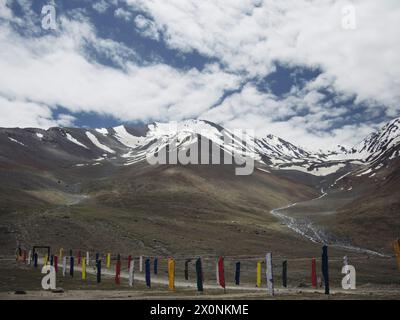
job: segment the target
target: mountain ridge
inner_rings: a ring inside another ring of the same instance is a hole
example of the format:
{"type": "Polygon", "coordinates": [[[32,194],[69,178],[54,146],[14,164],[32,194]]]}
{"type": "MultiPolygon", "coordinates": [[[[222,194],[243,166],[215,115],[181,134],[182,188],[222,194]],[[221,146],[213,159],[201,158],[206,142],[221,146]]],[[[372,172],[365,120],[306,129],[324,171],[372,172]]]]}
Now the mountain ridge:
{"type": "Polygon", "coordinates": [[[338,145],[337,150],[321,152],[312,152],[289,142],[272,134],[268,134],[263,137],[249,136],[245,144],[237,143],[242,139],[235,134],[235,130],[229,130],[209,121],[199,120],[189,120],[166,123],[156,122],[146,125],[131,126],[123,125],[107,128],[63,128],[55,127],[47,129],[29,128],[0,128],[0,158],[7,158],[8,154],[24,152],[24,148],[35,150],[43,149],[45,153],[56,154],[64,154],[64,160],[70,159],[70,163],[78,166],[87,164],[98,165],[105,159],[121,165],[129,165],[145,160],[147,156],[163,148],[174,140],[180,143],[177,147],[185,149],[191,144],[200,141],[198,136],[206,138],[226,152],[233,154],[240,153],[253,157],[255,161],[275,170],[295,170],[319,176],[326,176],[337,172],[348,165],[367,165],[383,157],[391,159],[399,156],[400,128],[400,118],[396,118],[383,127],[380,131],[372,133],[359,143],[350,149],[338,145]]]}

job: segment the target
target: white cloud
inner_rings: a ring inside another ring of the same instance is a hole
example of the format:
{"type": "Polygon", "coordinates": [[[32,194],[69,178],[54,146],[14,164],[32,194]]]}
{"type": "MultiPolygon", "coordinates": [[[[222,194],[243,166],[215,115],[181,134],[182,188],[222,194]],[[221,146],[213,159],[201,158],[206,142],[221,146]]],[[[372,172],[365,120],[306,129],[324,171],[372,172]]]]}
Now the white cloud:
{"type": "MultiPolygon", "coordinates": [[[[144,15],[136,15],[132,24],[142,35],[157,40],[163,39],[170,47],[185,52],[195,50],[206,56],[219,59],[222,65],[210,64],[200,71],[196,69],[180,70],[159,62],[143,65],[135,50],[113,40],[99,38],[83,12],[72,21],[59,15],[60,27],[57,32],[41,37],[22,37],[12,30],[7,22],[11,20],[22,28],[25,24],[33,34],[38,30],[28,0],[21,0],[33,21],[13,17],[4,0],[0,0],[0,22],[0,110],[9,112],[0,125],[36,125],[41,127],[65,123],[70,124],[74,119],[63,117],[53,121],[50,110],[59,104],[72,112],[94,112],[111,115],[121,120],[166,121],[194,117],[206,118],[233,128],[255,128],[261,134],[272,133],[299,144],[319,148],[339,143],[354,144],[378,124],[363,123],[344,125],[352,113],[351,107],[340,104],[353,95],[369,106],[362,120],[376,117],[383,110],[390,117],[398,116],[400,108],[400,55],[399,29],[400,7],[397,0],[354,0],[357,17],[357,30],[341,29],[342,7],[349,2],[340,0],[234,0],[230,1],[222,0],[124,0],[144,15]],[[289,95],[282,98],[257,90],[254,84],[248,83],[242,91],[229,97],[219,106],[213,108],[225,91],[236,89],[250,79],[263,77],[274,71],[275,60],[293,67],[299,65],[322,68],[323,73],[301,89],[293,87],[289,95]],[[120,69],[100,65],[86,49],[89,44],[97,52],[113,61],[120,69]],[[318,91],[322,88],[335,94],[334,100],[326,102],[318,91]]],[[[118,4],[117,0],[101,0],[93,5],[101,13],[118,4]]],[[[117,18],[131,19],[130,11],[120,8],[113,12],[117,18]]]]}
{"type": "MultiPolygon", "coordinates": [[[[98,39],[90,26],[85,22],[73,22],[60,18],[61,25],[59,34],[36,38],[22,38],[3,24],[1,29],[0,40],[2,48],[0,52],[0,69],[3,75],[0,79],[0,95],[10,100],[30,101],[36,104],[50,106],[62,106],[73,112],[94,112],[111,115],[122,121],[141,119],[146,121],[155,119],[164,120],[177,120],[196,116],[205,111],[219,99],[225,89],[232,89],[238,87],[240,78],[225,72],[215,65],[209,65],[202,72],[195,69],[180,71],[164,64],[158,64],[142,66],[130,61],[125,62],[123,70],[113,68],[101,65],[87,58],[83,48],[88,42],[97,47],[97,50],[114,53],[118,57],[124,52],[118,43],[98,39]]],[[[14,112],[19,113],[17,107],[14,112]]]]}
{"type": "Polygon", "coordinates": [[[126,21],[130,21],[132,17],[132,13],[129,11],[123,9],[123,8],[119,8],[114,11],[114,16],[122,19],[126,21]]]}
{"type": "Polygon", "coordinates": [[[134,20],[134,22],[137,28],[143,36],[156,40],[159,40],[160,36],[159,32],[154,22],[148,19],[142,15],[137,15],[134,20]]]}
{"type": "Polygon", "coordinates": [[[110,6],[110,3],[108,1],[102,0],[97,2],[96,2],[92,5],[93,9],[100,13],[103,13],[107,11],[110,6]]]}
{"type": "Polygon", "coordinates": [[[210,56],[219,58],[230,70],[247,72],[251,75],[262,76],[271,71],[275,60],[296,64],[321,67],[327,75],[333,77],[335,89],[357,94],[359,101],[375,100],[388,106],[392,113],[399,112],[400,93],[398,89],[400,81],[400,33],[400,8],[398,0],[377,1],[373,0],[321,0],[317,1],[301,0],[239,0],[235,1],[217,0],[189,1],[171,0],[125,0],[131,5],[145,11],[152,17],[160,30],[165,30],[165,39],[171,47],[186,51],[195,50],[210,56]],[[343,17],[342,8],[352,3],[356,8],[357,30],[344,30],[341,25],[343,17]]]}
{"type": "Polygon", "coordinates": [[[9,7],[6,6],[7,1],[5,0],[0,0],[0,19],[5,19],[9,20],[12,19],[12,13],[9,7]]]}
{"type": "MultiPolygon", "coordinates": [[[[230,96],[220,105],[202,114],[200,118],[220,123],[230,129],[238,128],[255,130],[258,136],[265,136],[271,133],[291,142],[313,150],[331,148],[339,144],[350,146],[355,145],[367,135],[377,128],[377,125],[362,123],[351,125],[343,125],[345,117],[350,116],[352,111],[345,107],[333,106],[334,101],[321,102],[323,97],[317,90],[324,83],[318,78],[308,87],[295,91],[290,95],[280,99],[271,94],[258,91],[255,86],[248,84],[239,92],[230,96]]],[[[347,97],[337,97],[338,101],[347,97]]]]}
{"type": "Polygon", "coordinates": [[[0,107],[2,114],[0,118],[0,127],[26,127],[45,128],[60,126],[69,126],[73,124],[74,118],[69,115],[61,115],[56,119],[53,118],[52,110],[48,106],[22,101],[4,99],[6,98],[0,96],[0,107]]]}

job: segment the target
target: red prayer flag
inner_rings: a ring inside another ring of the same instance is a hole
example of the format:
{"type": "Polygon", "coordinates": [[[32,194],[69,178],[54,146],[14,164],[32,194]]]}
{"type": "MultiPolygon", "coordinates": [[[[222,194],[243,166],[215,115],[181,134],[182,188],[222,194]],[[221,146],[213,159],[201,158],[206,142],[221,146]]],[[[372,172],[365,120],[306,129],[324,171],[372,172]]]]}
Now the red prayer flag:
{"type": "Polygon", "coordinates": [[[116,269],[115,282],[116,284],[120,284],[120,278],[121,264],[121,260],[117,260],[116,269]]]}
{"type": "Polygon", "coordinates": [[[316,264],[316,260],[314,257],[312,260],[312,272],[311,276],[312,280],[312,287],[317,288],[317,279],[316,264]]]}
{"type": "Polygon", "coordinates": [[[224,261],[222,257],[219,257],[218,264],[218,273],[219,283],[221,287],[225,289],[225,284],[224,267],[224,261]]]}

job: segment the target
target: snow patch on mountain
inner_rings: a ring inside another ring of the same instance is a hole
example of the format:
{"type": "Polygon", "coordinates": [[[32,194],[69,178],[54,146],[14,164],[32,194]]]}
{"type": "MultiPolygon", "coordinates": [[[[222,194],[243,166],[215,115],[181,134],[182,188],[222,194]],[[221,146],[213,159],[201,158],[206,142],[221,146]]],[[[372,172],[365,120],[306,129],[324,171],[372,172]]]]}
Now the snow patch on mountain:
{"type": "Polygon", "coordinates": [[[115,151],[105,145],[101,144],[100,142],[95,135],[94,136],[91,132],[87,131],[86,134],[86,135],[90,140],[96,147],[105,151],[112,154],[116,153],[115,151]]]}
{"type": "Polygon", "coordinates": [[[95,131],[103,135],[108,135],[108,129],[104,128],[98,128],[96,129],[95,130],[95,131]]]}
{"type": "Polygon", "coordinates": [[[9,137],[8,138],[9,140],[13,142],[23,146],[25,147],[27,146],[23,143],[13,138],[9,137]]]}
{"type": "Polygon", "coordinates": [[[77,145],[86,149],[90,149],[87,146],[80,142],[71,135],[72,134],[66,133],[67,139],[71,142],[77,145]]]}
{"type": "Polygon", "coordinates": [[[124,145],[128,147],[135,148],[141,145],[147,139],[144,137],[138,137],[134,136],[129,133],[128,132],[124,126],[113,127],[115,133],[114,137],[120,142],[124,145]]]}

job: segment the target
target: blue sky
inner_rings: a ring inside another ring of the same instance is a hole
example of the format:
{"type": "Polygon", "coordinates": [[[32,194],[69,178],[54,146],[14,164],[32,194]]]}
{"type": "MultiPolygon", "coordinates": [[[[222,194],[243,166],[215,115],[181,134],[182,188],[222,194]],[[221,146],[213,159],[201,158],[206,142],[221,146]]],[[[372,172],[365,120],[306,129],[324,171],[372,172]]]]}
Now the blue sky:
{"type": "Polygon", "coordinates": [[[400,7],[397,1],[334,1],[322,0],[317,3],[308,1],[248,0],[239,1],[117,0],[84,1],[80,0],[0,0],[0,72],[4,75],[0,81],[0,109],[5,116],[0,120],[0,127],[37,127],[64,126],[108,127],[117,125],[198,118],[213,121],[230,128],[254,129],[260,135],[272,133],[292,142],[314,148],[332,147],[336,144],[354,144],[387,121],[399,115],[399,35],[400,7]],[[45,30],[41,27],[42,7],[49,4],[56,6],[57,30],[45,30]],[[348,29],[342,24],[354,18],[355,28],[348,29]]]}

